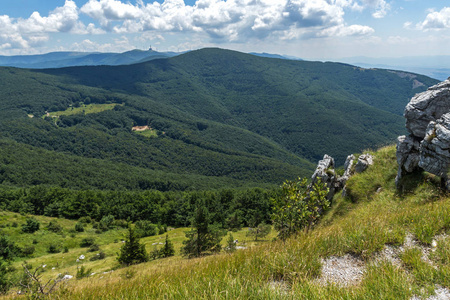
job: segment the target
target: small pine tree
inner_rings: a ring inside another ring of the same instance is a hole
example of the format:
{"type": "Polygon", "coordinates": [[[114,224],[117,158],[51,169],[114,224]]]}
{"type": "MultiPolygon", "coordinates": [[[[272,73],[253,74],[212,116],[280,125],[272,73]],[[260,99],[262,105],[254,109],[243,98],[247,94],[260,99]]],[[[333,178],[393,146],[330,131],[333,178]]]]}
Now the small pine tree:
{"type": "Polygon", "coordinates": [[[257,226],[253,228],[249,228],[249,231],[247,232],[247,236],[252,236],[256,242],[258,239],[259,238],[263,238],[269,234],[271,230],[271,226],[263,223],[262,223],[257,226]]]}
{"type": "Polygon", "coordinates": [[[175,250],[172,242],[168,239],[168,235],[166,235],[166,238],[165,243],[163,247],[159,252],[159,257],[164,258],[172,256],[174,256],[175,252],[175,250]]]}
{"type": "Polygon", "coordinates": [[[145,249],[145,245],[140,244],[138,236],[134,229],[130,224],[128,228],[128,231],[125,238],[125,243],[121,248],[119,253],[117,259],[119,263],[127,265],[136,264],[148,261],[148,255],[145,249]]]}
{"type": "Polygon", "coordinates": [[[225,250],[227,253],[231,253],[236,251],[236,245],[235,240],[232,234],[230,233],[227,240],[227,246],[226,244],[225,250]]]}
{"type": "Polygon", "coordinates": [[[195,257],[199,257],[207,253],[219,252],[221,248],[220,242],[224,234],[223,230],[221,230],[216,226],[210,224],[210,220],[209,215],[207,209],[201,205],[196,209],[191,230],[185,233],[187,240],[183,241],[184,246],[181,250],[182,254],[190,258],[195,257]]]}

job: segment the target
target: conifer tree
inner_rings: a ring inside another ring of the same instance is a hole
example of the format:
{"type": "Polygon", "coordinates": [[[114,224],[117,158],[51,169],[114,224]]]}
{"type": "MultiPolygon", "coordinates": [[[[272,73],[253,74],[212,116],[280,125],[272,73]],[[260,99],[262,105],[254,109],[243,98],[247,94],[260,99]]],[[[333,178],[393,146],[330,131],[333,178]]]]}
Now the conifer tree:
{"type": "Polygon", "coordinates": [[[187,240],[183,242],[184,246],[181,250],[182,254],[189,257],[199,257],[207,253],[219,252],[221,249],[221,244],[220,246],[221,239],[224,234],[223,230],[221,230],[216,226],[210,224],[210,220],[208,212],[205,206],[200,205],[195,212],[191,230],[185,233],[187,240]]]}
{"type": "Polygon", "coordinates": [[[174,255],[175,254],[175,250],[172,242],[168,239],[168,235],[166,233],[166,238],[165,243],[163,247],[159,252],[159,256],[163,258],[169,257],[174,255]]]}
{"type": "Polygon", "coordinates": [[[119,253],[117,259],[119,263],[127,265],[136,264],[148,261],[148,255],[145,249],[145,245],[140,244],[139,238],[133,227],[132,228],[131,223],[128,227],[128,231],[125,238],[125,243],[121,248],[119,253]]]}

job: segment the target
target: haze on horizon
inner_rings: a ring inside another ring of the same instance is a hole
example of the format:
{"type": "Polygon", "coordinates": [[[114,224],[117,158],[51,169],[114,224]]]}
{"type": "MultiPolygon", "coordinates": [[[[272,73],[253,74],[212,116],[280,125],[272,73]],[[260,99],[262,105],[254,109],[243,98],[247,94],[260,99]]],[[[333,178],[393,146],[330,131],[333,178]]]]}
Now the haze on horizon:
{"type": "Polygon", "coordinates": [[[306,59],[334,59],[357,56],[376,57],[428,56],[447,55],[450,48],[450,6],[445,6],[444,1],[394,0],[188,0],[163,0],[155,1],[133,0],[67,0],[63,3],[59,0],[22,0],[18,1],[3,1],[0,5],[0,55],[38,54],[56,51],[74,51],[121,52],[137,48],[146,49],[151,46],[158,51],[182,51],[210,47],[220,47],[246,52],[264,52],[295,56],[306,59]]]}

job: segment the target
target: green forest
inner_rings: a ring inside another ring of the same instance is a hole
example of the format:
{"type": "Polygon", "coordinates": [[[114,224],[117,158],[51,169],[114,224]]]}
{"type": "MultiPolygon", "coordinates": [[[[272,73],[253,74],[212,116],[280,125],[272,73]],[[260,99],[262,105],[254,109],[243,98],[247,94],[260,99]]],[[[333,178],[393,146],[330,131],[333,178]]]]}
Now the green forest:
{"type": "Polygon", "coordinates": [[[422,75],[401,76],[391,71],[359,68],[345,64],[284,60],[264,58],[221,49],[202,49],[172,58],[125,66],[72,67],[59,69],[31,70],[0,67],[0,183],[5,186],[26,187],[42,184],[76,189],[185,190],[203,190],[227,187],[278,187],[284,180],[310,175],[316,163],[325,153],[333,156],[340,166],[348,154],[389,143],[404,130],[402,110],[410,97],[437,82],[422,75]],[[148,135],[132,131],[133,126],[149,126],[153,131],[148,135]],[[425,85],[413,89],[412,76],[425,85]],[[99,109],[103,104],[109,109],[99,109]],[[97,109],[87,111],[91,106],[97,109]]]}

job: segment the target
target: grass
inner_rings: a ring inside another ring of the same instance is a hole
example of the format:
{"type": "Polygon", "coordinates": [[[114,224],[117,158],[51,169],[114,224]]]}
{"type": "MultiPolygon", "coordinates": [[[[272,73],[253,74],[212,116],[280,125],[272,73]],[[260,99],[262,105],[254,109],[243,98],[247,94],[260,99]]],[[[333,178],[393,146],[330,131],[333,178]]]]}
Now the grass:
{"type": "MultiPolygon", "coordinates": [[[[56,299],[354,299],[410,299],[414,295],[426,297],[433,294],[436,284],[450,289],[450,241],[446,239],[439,240],[428,261],[422,259],[419,248],[407,248],[400,256],[401,265],[394,265],[389,260],[378,260],[378,254],[387,244],[396,247],[404,243],[406,235],[412,234],[418,245],[422,247],[431,245],[437,235],[448,233],[450,226],[450,199],[438,189],[439,185],[431,175],[422,174],[415,187],[404,193],[399,193],[394,189],[395,159],[395,147],[388,147],[372,153],[375,157],[375,164],[362,174],[353,176],[348,183],[351,199],[337,195],[333,200],[332,207],[319,225],[308,233],[302,232],[285,242],[277,241],[263,242],[259,245],[247,241],[248,248],[231,254],[224,253],[196,259],[187,259],[177,256],[120,269],[106,274],[99,274],[83,279],[69,281],[52,296],[56,299]],[[321,259],[331,256],[340,256],[347,253],[355,254],[365,262],[366,270],[360,283],[353,286],[343,287],[334,284],[320,285],[316,280],[321,274],[321,259]]],[[[98,262],[85,266],[99,273],[114,265],[112,256],[103,263],[98,262]]],[[[175,229],[169,233],[178,250],[184,237],[183,229],[175,229]]],[[[151,243],[162,241],[164,236],[144,238],[148,250],[151,243]]],[[[110,253],[117,251],[120,244],[112,244],[103,247],[110,253]]],[[[241,241],[245,240],[245,230],[232,234],[241,241]]],[[[42,263],[55,256],[37,258],[33,263],[42,263]]],[[[71,260],[81,253],[81,249],[72,249],[71,260]]],[[[64,269],[70,272],[76,271],[76,264],[64,269]]]]}
{"type": "Polygon", "coordinates": [[[99,113],[103,111],[110,110],[114,109],[117,105],[124,105],[122,104],[112,103],[108,103],[106,104],[87,104],[89,105],[82,104],[81,106],[77,107],[73,107],[73,106],[64,111],[59,111],[51,112],[41,117],[43,118],[47,117],[58,118],[61,116],[67,116],[79,114],[88,114],[99,113]]]}
{"type": "MultiPolygon", "coordinates": [[[[91,224],[86,224],[84,232],[76,233],[73,230],[77,221],[39,216],[32,216],[40,222],[40,230],[32,234],[21,233],[21,225],[25,223],[27,216],[10,212],[2,211],[0,215],[0,226],[2,233],[6,235],[20,247],[33,245],[36,250],[31,257],[16,259],[12,265],[20,274],[23,262],[29,264],[34,268],[45,265],[44,272],[42,276],[43,280],[55,278],[60,274],[68,274],[74,276],[82,265],[87,269],[91,269],[96,275],[91,277],[99,281],[101,277],[115,277],[109,273],[120,267],[116,259],[117,254],[120,250],[126,229],[116,228],[98,234],[91,224]],[[80,242],[84,239],[92,236],[100,247],[99,251],[89,252],[87,247],[80,247],[80,242]],[[51,221],[56,222],[64,229],[58,234],[49,232],[46,228],[51,221]],[[49,254],[48,250],[49,244],[55,244],[60,249],[59,253],[49,254]],[[102,260],[89,261],[101,251],[106,254],[106,258],[102,260]],[[76,260],[82,255],[86,256],[84,260],[76,260]],[[68,247],[68,252],[62,252],[64,247],[68,247]]],[[[176,256],[160,261],[152,261],[146,264],[151,269],[166,266],[182,265],[185,260],[179,253],[185,239],[185,233],[190,228],[169,228],[168,232],[164,234],[142,238],[141,242],[145,245],[148,253],[156,247],[161,248],[167,234],[174,245],[176,252],[176,256]]],[[[256,242],[251,238],[247,236],[247,227],[235,232],[229,232],[239,241],[237,245],[246,248],[251,248],[261,244],[266,244],[275,237],[277,232],[273,231],[265,238],[256,242]]],[[[116,276],[127,278],[124,274],[129,270],[137,269],[133,267],[115,272],[116,276]]],[[[228,234],[222,240],[222,246],[226,245],[228,234]]]]}
{"type": "Polygon", "coordinates": [[[158,137],[158,135],[157,130],[153,129],[149,129],[147,130],[139,131],[135,131],[136,133],[148,138],[157,137],[158,137]]]}

